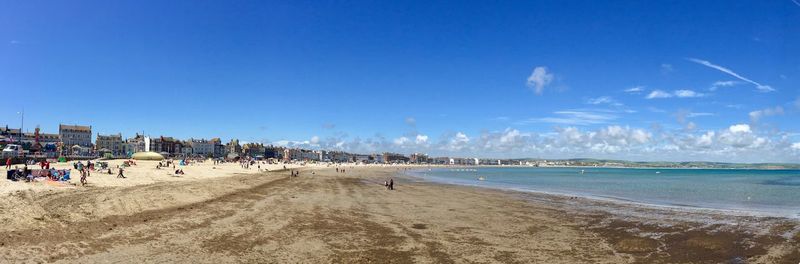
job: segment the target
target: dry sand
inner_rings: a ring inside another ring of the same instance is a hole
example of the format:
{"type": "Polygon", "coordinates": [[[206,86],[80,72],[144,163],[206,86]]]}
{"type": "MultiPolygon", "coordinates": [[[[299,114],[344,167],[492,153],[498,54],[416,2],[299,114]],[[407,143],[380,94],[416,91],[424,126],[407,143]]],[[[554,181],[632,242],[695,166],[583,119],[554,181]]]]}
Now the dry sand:
{"type": "Polygon", "coordinates": [[[21,190],[0,194],[0,263],[32,262],[99,263],[141,262],[148,263],[178,262],[183,263],[732,263],[800,263],[800,236],[794,220],[720,215],[640,208],[580,199],[427,183],[398,175],[399,167],[346,167],[348,173],[336,173],[333,168],[315,166],[303,168],[299,177],[290,177],[287,171],[257,172],[255,168],[246,171],[234,163],[216,167],[207,163],[186,168],[186,175],[178,178],[154,169],[155,165],[141,162],[129,172],[129,179],[117,179],[112,175],[92,175],[88,187],[63,188],[37,187],[23,183],[5,183],[25,186],[21,190]],[[386,190],[381,183],[392,176],[398,185],[395,191],[386,190]]]}

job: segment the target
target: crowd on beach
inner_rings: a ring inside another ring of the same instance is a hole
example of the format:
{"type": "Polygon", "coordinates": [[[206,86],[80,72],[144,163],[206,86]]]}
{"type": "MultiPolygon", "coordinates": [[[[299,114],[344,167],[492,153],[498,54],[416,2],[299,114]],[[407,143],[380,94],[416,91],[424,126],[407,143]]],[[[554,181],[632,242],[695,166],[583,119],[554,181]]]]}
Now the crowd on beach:
{"type": "MultiPolygon", "coordinates": [[[[51,163],[48,159],[37,162],[34,160],[26,160],[21,167],[15,166],[12,169],[11,159],[6,159],[7,179],[13,181],[35,182],[47,180],[57,182],[66,182],[70,180],[73,171],[77,171],[80,175],[79,181],[82,187],[88,184],[88,178],[93,172],[104,173],[111,175],[113,173],[107,162],[94,162],[91,160],[72,162],[71,165],[72,169],[59,169],[51,168],[51,163]],[[36,165],[38,163],[39,169],[30,168],[36,165]]],[[[135,166],[136,162],[133,160],[125,160],[122,164],[117,166],[117,178],[127,178],[124,174],[124,167],[135,166]]]]}
{"type": "MultiPolygon", "coordinates": [[[[28,182],[38,182],[49,181],[53,183],[58,182],[65,186],[76,186],[71,181],[71,176],[80,176],[78,186],[88,186],[92,174],[116,175],[117,179],[128,179],[126,172],[128,168],[138,165],[136,160],[131,159],[114,161],[115,166],[110,166],[109,161],[99,160],[83,160],[67,163],[68,167],[64,168],[64,161],[59,161],[61,165],[57,165],[54,169],[51,163],[57,160],[27,160],[21,164],[14,165],[11,159],[6,159],[7,179],[11,181],[28,182]],[[38,165],[38,169],[31,168],[38,165]]],[[[219,169],[218,165],[229,163],[238,163],[242,169],[258,169],[259,172],[268,171],[276,165],[283,165],[283,170],[290,171],[290,177],[299,177],[302,172],[291,165],[305,166],[307,162],[284,162],[272,160],[260,160],[247,158],[223,159],[219,158],[210,160],[201,158],[167,159],[147,164],[155,164],[155,169],[159,170],[168,169],[175,178],[185,175],[184,168],[198,163],[213,162],[211,169],[219,169]]],[[[326,163],[321,165],[335,170],[336,174],[343,174],[356,167],[350,166],[346,168],[346,164],[334,163],[326,163]]],[[[382,184],[388,190],[394,190],[395,185],[393,179],[389,179],[382,184]]],[[[317,171],[311,170],[307,175],[314,175],[317,171]]]]}

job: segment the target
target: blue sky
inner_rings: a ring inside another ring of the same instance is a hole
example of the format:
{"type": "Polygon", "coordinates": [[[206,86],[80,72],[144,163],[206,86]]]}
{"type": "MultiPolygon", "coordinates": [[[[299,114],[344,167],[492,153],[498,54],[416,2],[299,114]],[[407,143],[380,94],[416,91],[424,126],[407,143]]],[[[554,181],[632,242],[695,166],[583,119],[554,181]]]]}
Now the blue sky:
{"type": "Polygon", "coordinates": [[[464,156],[558,158],[584,157],[644,160],[701,160],[751,162],[800,162],[800,3],[792,0],[777,1],[506,1],[495,3],[484,1],[433,2],[395,1],[368,2],[348,1],[235,1],[68,1],[0,1],[0,91],[7,96],[0,114],[0,124],[20,125],[18,112],[24,107],[26,129],[38,124],[47,132],[57,132],[58,122],[94,125],[94,132],[132,135],[138,131],[155,136],[234,138],[294,146],[367,152],[390,151],[464,156]]]}

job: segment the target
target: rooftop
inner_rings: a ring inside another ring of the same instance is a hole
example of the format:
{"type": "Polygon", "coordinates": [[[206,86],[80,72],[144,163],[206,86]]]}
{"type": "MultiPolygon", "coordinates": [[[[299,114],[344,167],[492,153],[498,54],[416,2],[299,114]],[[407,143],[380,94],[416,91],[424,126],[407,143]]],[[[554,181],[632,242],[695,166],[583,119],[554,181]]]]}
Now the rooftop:
{"type": "Polygon", "coordinates": [[[91,126],[71,125],[69,125],[59,124],[59,131],[66,130],[83,131],[87,132],[91,132],[91,126]]]}

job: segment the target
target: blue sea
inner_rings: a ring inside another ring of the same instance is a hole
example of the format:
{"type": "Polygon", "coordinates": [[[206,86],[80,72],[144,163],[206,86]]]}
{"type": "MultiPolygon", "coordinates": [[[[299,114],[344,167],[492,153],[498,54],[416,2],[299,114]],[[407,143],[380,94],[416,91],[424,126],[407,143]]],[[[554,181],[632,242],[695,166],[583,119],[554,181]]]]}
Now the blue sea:
{"type": "Polygon", "coordinates": [[[526,167],[476,167],[474,168],[439,168],[414,171],[411,175],[435,182],[566,195],[637,203],[660,206],[712,209],[795,218],[800,217],[800,170],[701,169],[644,169],[622,168],[548,168],[526,167]]]}

